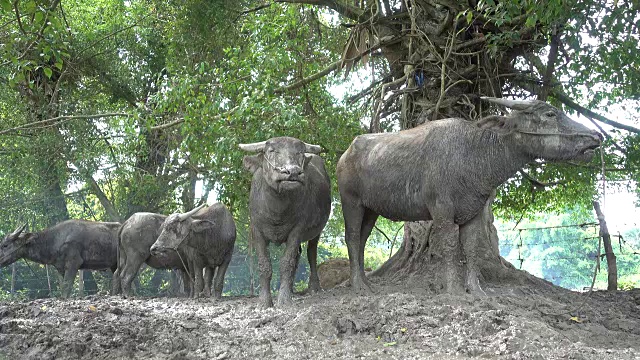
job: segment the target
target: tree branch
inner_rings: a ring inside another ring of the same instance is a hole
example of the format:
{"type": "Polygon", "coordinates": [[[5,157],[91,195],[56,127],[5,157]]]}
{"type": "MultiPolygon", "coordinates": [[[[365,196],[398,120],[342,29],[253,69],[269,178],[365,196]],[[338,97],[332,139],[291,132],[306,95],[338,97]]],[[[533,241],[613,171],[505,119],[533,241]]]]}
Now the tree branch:
{"type": "Polygon", "coordinates": [[[345,2],[337,0],[276,0],[275,3],[292,3],[305,4],[317,6],[322,6],[327,7],[337,12],[341,15],[350,19],[358,21],[365,12],[364,10],[354,6],[349,5],[345,2]]]}
{"type": "Polygon", "coordinates": [[[69,120],[80,119],[89,119],[106,117],[121,116],[129,117],[133,115],[125,113],[107,113],[105,114],[86,115],[66,116],[60,116],[48,119],[38,121],[12,128],[3,130],[0,131],[0,136],[14,131],[31,129],[35,127],[45,126],[49,126],[54,125],[48,123],[59,123],[64,122],[69,120]]]}
{"type": "Polygon", "coordinates": [[[538,96],[538,100],[546,101],[548,95],[550,90],[553,73],[555,69],[555,65],[557,58],[558,54],[559,40],[559,36],[558,29],[554,27],[553,32],[551,39],[550,48],[547,64],[543,78],[543,83],[541,91],[538,96]]]}
{"type": "Polygon", "coordinates": [[[330,65],[326,68],[310,76],[288,85],[279,88],[274,91],[275,94],[279,94],[295,89],[299,88],[316,80],[323,77],[336,70],[340,65],[342,61],[338,60],[330,65]]]}
{"type": "Polygon", "coordinates": [[[552,182],[548,183],[544,183],[532,177],[524,171],[519,169],[519,173],[526,179],[531,182],[534,186],[543,188],[558,185],[562,185],[567,183],[563,181],[552,182]]]}
{"type": "Polygon", "coordinates": [[[580,114],[586,117],[591,119],[595,119],[601,122],[617,128],[623,129],[635,133],[640,133],[640,129],[633,126],[627,125],[611,120],[606,117],[596,113],[578,104],[562,92],[558,90],[552,91],[552,95],[564,104],[576,111],[580,114]]]}
{"type": "Polygon", "coordinates": [[[91,189],[92,193],[94,193],[99,200],[106,212],[110,220],[116,222],[121,222],[125,219],[120,216],[110,200],[108,199],[106,195],[102,190],[99,185],[91,175],[87,173],[84,177],[91,189]]]}
{"type": "Polygon", "coordinates": [[[273,4],[270,2],[255,7],[250,9],[245,10],[240,12],[238,18],[236,18],[236,20],[242,16],[249,14],[253,12],[256,12],[263,9],[270,7],[273,4]]]}
{"type": "MultiPolygon", "coordinates": [[[[172,127],[180,124],[184,122],[184,118],[182,118],[171,122],[155,126],[149,128],[150,131],[160,130],[172,127]]],[[[212,117],[210,120],[216,120],[232,113],[238,109],[238,107],[236,106],[228,111],[217,115],[212,117]]]]}
{"type": "MultiPolygon", "coordinates": [[[[327,75],[339,68],[344,59],[341,59],[331,64],[326,68],[317,73],[293,83],[279,88],[273,91],[276,94],[280,94],[303,86],[309,83],[327,75]]],[[[345,60],[354,63],[360,60],[363,56],[367,55],[381,47],[385,46],[399,40],[403,35],[393,36],[382,39],[376,44],[367,49],[351,59],[347,59],[345,60]]]]}

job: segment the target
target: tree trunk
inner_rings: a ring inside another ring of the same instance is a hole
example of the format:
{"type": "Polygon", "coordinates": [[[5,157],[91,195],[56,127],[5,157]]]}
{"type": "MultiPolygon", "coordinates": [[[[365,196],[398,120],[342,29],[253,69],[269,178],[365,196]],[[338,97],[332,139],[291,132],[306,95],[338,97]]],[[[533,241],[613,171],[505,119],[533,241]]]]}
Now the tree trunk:
{"type": "MultiPolygon", "coordinates": [[[[453,248],[442,243],[446,236],[440,238],[432,236],[432,221],[405,222],[404,237],[400,249],[384,264],[371,275],[376,276],[388,277],[392,280],[414,280],[422,287],[427,287],[433,291],[440,292],[445,288],[444,280],[449,277],[445,272],[447,268],[444,264],[444,251],[449,251],[453,248]]],[[[494,195],[487,202],[482,212],[473,219],[459,228],[460,247],[461,253],[457,254],[457,258],[461,261],[463,274],[471,274],[476,273],[481,285],[489,283],[497,283],[512,282],[518,284],[523,284],[532,279],[524,273],[518,270],[500,256],[497,231],[492,223],[494,219],[491,205],[494,195]]]]}
{"type": "Polygon", "coordinates": [[[600,225],[600,230],[599,234],[602,239],[605,250],[605,253],[607,262],[608,276],[608,291],[616,291],[618,286],[617,285],[617,268],[616,257],[614,253],[612,248],[610,235],[607,226],[604,215],[601,211],[599,203],[597,201],[593,201],[593,205],[597,215],[600,225]]]}

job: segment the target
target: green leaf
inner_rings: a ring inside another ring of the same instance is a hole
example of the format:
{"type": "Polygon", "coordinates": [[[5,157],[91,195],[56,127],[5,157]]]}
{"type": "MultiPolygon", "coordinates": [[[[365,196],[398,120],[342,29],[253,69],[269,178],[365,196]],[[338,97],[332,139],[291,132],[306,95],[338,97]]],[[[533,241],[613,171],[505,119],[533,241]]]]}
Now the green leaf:
{"type": "Polygon", "coordinates": [[[34,23],[38,24],[42,22],[44,18],[44,14],[41,12],[36,12],[34,18],[34,23]]]}
{"type": "Polygon", "coordinates": [[[472,11],[468,11],[466,15],[466,19],[468,24],[472,24],[471,23],[473,19],[473,15],[472,11]]]}
{"type": "Polygon", "coordinates": [[[43,69],[43,70],[46,76],[50,79],[53,73],[53,70],[52,72],[51,68],[46,67],[44,68],[43,69]]]}
{"type": "Polygon", "coordinates": [[[6,11],[11,11],[12,9],[12,4],[10,0],[0,0],[0,4],[3,10],[6,11]]]}

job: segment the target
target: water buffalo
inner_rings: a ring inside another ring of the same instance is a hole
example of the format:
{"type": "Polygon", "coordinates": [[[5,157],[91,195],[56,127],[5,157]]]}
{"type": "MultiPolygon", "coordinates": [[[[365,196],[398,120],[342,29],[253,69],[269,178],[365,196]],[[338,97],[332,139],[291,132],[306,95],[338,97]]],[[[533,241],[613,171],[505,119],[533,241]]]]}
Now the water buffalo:
{"type": "Polygon", "coordinates": [[[320,146],[307,144],[297,139],[289,137],[277,137],[259,143],[239,145],[242,150],[260,153],[244,157],[244,166],[253,173],[250,195],[250,203],[251,229],[258,255],[261,287],[260,300],[265,307],[273,306],[270,290],[272,271],[268,247],[270,241],[279,245],[286,242],[286,250],[280,261],[281,280],[278,301],[278,305],[286,305],[291,303],[294,275],[300,255],[299,249],[301,242],[309,241],[307,253],[310,267],[309,289],[314,292],[320,289],[316,266],[318,240],[329,216],[331,203],[330,190],[330,181],[322,159],[317,155],[321,150],[320,146]]]}
{"type": "Polygon", "coordinates": [[[53,265],[62,276],[61,291],[62,298],[69,298],[78,269],[102,270],[109,269],[115,272],[117,263],[117,234],[121,224],[116,222],[96,222],[84,220],[67,220],[41,231],[32,233],[23,232],[27,224],[17,228],[13,233],[6,236],[0,245],[0,267],[6,266],[22,258],[28,259],[43,264],[53,265]]]}
{"type": "MultiPolygon", "coordinates": [[[[151,254],[151,247],[157,239],[161,232],[161,228],[167,216],[153,213],[140,212],[134,214],[122,224],[118,238],[118,266],[112,281],[112,296],[122,292],[126,297],[132,295],[131,285],[141,266],[145,263],[155,269],[180,269],[185,286],[190,286],[192,280],[186,274],[192,274],[197,270],[192,267],[192,260],[196,254],[193,250],[184,246],[179,247],[178,252],[174,252],[161,256],[155,256],[151,254]]],[[[198,269],[202,273],[202,268],[198,269]]]]}
{"type": "Polygon", "coordinates": [[[166,218],[161,228],[161,233],[151,248],[151,254],[169,253],[165,250],[175,249],[182,245],[192,249],[194,253],[192,261],[195,269],[207,269],[204,281],[202,271],[195,271],[194,296],[198,296],[204,288],[204,296],[211,296],[211,277],[215,270],[214,285],[214,298],[221,298],[225,274],[231,260],[236,237],[236,227],[230,211],[220,202],[206,208],[202,205],[187,213],[181,214],[173,214],[166,218]]]}
{"type": "MultiPolygon", "coordinates": [[[[483,99],[514,109],[508,116],[491,116],[474,123],[459,119],[448,119],[429,122],[414,128],[394,133],[369,134],[358,136],[339,160],[337,167],[337,177],[345,223],[345,235],[349,255],[352,287],[357,291],[370,291],[370,286],[365,276],[363,266],[365,244],[379,215],[394,220],[410,221],[433,220],[432,237],[441,239],[447,250],[443,255],[445,270],[445,291],[458,294],[466,289],[481,293],[473,256],[467,256],[467,273],[463,274],[462,265],[455,261],[454,254],[460,250],[459,229],[479,213],[493,191],[526,164],[540,158],[548,160],[590,160],[602,140],[601,135],[570,119],[558,109],[541,101],[518,101],[490,98],[483,99]]],[[[474,254],[473,244],[462,244],[465,253],[474,254]]]]}

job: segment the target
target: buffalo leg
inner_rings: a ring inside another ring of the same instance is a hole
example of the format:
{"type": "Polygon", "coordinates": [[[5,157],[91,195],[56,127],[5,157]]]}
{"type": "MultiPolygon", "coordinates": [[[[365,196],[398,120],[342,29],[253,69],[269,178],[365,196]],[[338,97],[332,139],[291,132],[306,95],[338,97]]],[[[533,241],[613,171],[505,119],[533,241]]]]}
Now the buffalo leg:
{"type": "Polygon", "coordinates": [[[280,288],[278,296],[278,306],[290,306],[292,303],[292,292],[294,277],[296,269],[297,261],[299,258],[299,244],[297,238],[299,237],[290,235],[286,244],[286,248],[280,262],[280,288]]]}
{"type": "Polygon", "coordinates": [[[434,241],[430,241],[430,243],[437,242],[441,244],[440,248],[442,252],[441,255],[444,261],[444,285],[446,293],[457,294],[464,293],[464,282],[462,260],[460,256],[461,250],[459,226],[454,223],[453,208],[452,202],[447,200],[437,199],[435,208],[432,212],[433,218],[433,224],[432,231],[430,235],[434,241]]]}
{"type": "Polygon", "coordinates": [[[474,219],[460,227],[460,240],[462,243],[462,248],[464,252],[464,257],[466,261],[466,272],[465,283],[468,291],[473,294],[481,296],[486,296],[486,294],[480,285],[478,276],[477,257],[477,248],[479,237],[478,233],[473,233],[473,231],[478,229],[480,225],[475,225],[479,222],[482,222],[482,214],[478,214],[474,219]]]}
{"type": "Polygon", "coordinates": [[[213,294],[214,298],[219,299],[221,298],[224,284],[225,275],[231,260],[231,256],[229,256],[222,264],[218,266],[215,274],[213,288],[213,294]]]}
{"type": "Polygon", "coordinates": [[[75,259],[75,258],[67,261],[65,265],[63,284],[62,291],[62,297],[66,299],[70,297],[73,287],[74,281],[76,277],[82,262],[80,259],[75,259]]]}
{"type": "Polygon", "coordinates": [[[121,280],[122,282],[122,270],[126,262],[126,255],[125,251],[118,249],[117,254],[118,254],[117,263],[117,267],[113,274],[111,282],[111,295],[119,295],[122,291],[121,280]]]}
{"type": "Polygon", "coordinates": [[[140,257],[132,256],[128,256],[126,262],[120,271],[120,276],[122,295],[125,297],[129,297],[133,295],[131,288],[134,280],[143,262],[140,257]]]}
{"type": "Polygon", "coordinates": [[[300,244],[298,247],[298,252],[297,250],[296,255],[293,267],[293,271],[292,280],[289,289],[291,294],[294,294],[294,289],[295,277],[296,271],[297,273],[298,266],[302,251],[302,247],[300,244]]]}
{"type": "Polygon", "coordinates": [[[268,243],[258,232],[254,232],[254,241],[258,258],[258,263],[260,275],[260,292],[259,299],[263,306],[268,307],[272,307],[273,303],[270,290],[270,286],[272,275],[272,269],[268,247],[268,243]]]}
{"type": "Polygon", "coordinates": [[[212,292],[211,291],[212,281],[214,277],[215,271],[215,267],[212,267],[208,266],[204,268],[204,284],[203,295],[206,297],[211,297],[212,292]]]}
{"type": "Polygon", "coordinates": [[[197,298],[200,297],[204,287],[203,271],[204,267],[201,263],[196,261],[192,261],[191,269],[193,273],[194,281],[194,285],[193,298],[197,298]]]}
{"type": "Polygon", "coordinates": [[[320,236],[319,234],[318,236],[308,242],[307,247],[307,256],[309,264],[310,269],[309,282],[308,287],[311,292],[316,292],[320,290],[320,284],[318,275],[317,270],[317,249],[320,236]]]}
{"type": "Polygon", "coordinates": [[[364,259],[361,255],[360,247],[364,248],[364,244],[361,246],[361,229],[363,221],[365,209],[360,204],[354,204],[354,201],[342,195],[342,202],[345,225],[345,239],[347,246],[350,264],[351,280],[351,284],[354,291],[359,292],[371,292],[370,286],[367,282],[364,272],[364,259]]]}
{"type": "MultiPolygon", "coordinates": [[[[366,243],[376,223],[378,216],[377,214],[370,210],[366,209],[364,215],[363,221],[361,227],[359,247],[359,258],[361,259],[360,266],[360,273],[365,274],[364,270],[365,258],[364,256],[366,243]]],[[[365,275],[363,279],[366,284],[370,287],[370,284],[365,275]]]]}

